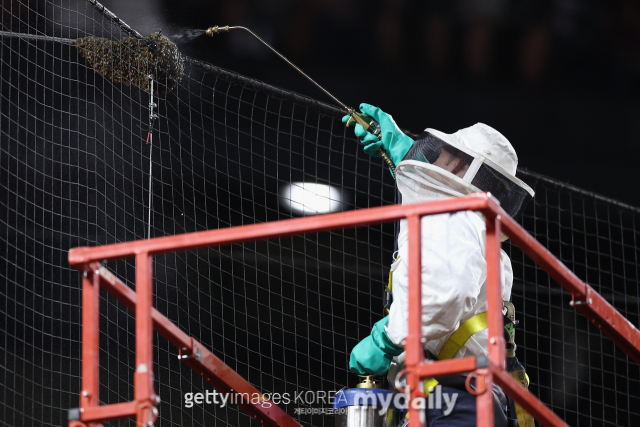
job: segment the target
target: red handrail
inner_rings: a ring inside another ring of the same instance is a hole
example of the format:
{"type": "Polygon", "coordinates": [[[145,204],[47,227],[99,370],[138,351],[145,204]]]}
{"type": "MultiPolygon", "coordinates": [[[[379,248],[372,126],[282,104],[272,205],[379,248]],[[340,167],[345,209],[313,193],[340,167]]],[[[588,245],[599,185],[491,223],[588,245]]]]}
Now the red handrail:
{"type": "MultiPolygon", "coordinates": [[[[178,348],[184,362],[222,392],[259,393],[255,388],[210,352],[152,307],[152,257],[158,254],[303,234],[314,233],[396,221],[407,217],[409,229],[409,329],[405,347],[407,383],[413,402],[419,393],[418,383],[425,378],[471,371],[476,378],[477,408],[477,426],[493,426],[493,397],[490,390],[494,380],[510,396],[545,426],[565,426],[564,422],[506,372],[501,303],[500,261],[501,233],[505,234],[573,296],[573,305],[634,360],[640,364],[640,332],[592,288],[583,282],[500,208],[498,202],[488,194],[481,193],[459,198],[408,205],[397,205],[235,227],[94,247],[72,248],[69,253],[69,263],[83,273],[83,348],[82,389],[79,410],[71,412],[69,427],[97,426],[100,422],[135,416],[140,427],[153,423],[157,416],[156,406],[159,401],[153,389],[152,330],[156,330],[178,348]],[[428,215],[457,212],[464,210],[480,211],[485,217],[486,229],[487,291],[489,347],[488,364],[479,367],[472,358],[457,359],[425,363],[421,338],[421,217],[428,215]],[[136,367],[134,385],[134,401],[102,406],[98,404],[98,356],[99,290],[101,286],[126,306],[136,312],[136,367]],[[136,257],[136,292],[130,289],[99,263],[103,260],[113,260],[136,257]]],[[[240,401],[239,406],[253,417],[270,426],[291,427],[299,425],[295,420],[267,399],[258,403],[240,401]]],[[[424,427],[419,412],[411,403],[410,420],[414,427],[424,427]]]]}

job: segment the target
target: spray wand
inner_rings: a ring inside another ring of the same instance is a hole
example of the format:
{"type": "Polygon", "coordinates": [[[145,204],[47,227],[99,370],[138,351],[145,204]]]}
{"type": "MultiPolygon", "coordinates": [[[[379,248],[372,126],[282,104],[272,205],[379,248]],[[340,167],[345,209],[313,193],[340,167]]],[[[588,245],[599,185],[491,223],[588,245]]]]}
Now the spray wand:
{"type": "MultiPolygon", "coordinates": [[[[352,123],[360,124],[367,131],[377,136],[378,140],[382,138],[380,126],[377,122],[370,117],[359,112],[343,103],[332,94],[312,79],[298,67],[277,51],[248,28],[240,26],[214,26],[206,29],[205,34],[212,37],[216,34],[225,33],[231,30],[238,29],[246,31],[277,55],[292,67],[344,109],[350,117],[346,124],[348,128],[352,123]]],[[[395,178],[396,166],[385,150],[381,147],[378,151],[392,172],[395,178]]]]}

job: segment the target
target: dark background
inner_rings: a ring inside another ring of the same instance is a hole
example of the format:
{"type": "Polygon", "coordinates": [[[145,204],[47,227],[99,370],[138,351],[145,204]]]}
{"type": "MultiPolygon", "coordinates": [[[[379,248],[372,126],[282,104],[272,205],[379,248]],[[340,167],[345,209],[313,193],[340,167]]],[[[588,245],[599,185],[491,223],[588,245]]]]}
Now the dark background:
{"type": "MultiPolygon", "coordinates": [[[[189,67],[179,87],[159,100],[160,112],[152,146],[145,145],[149,94],[137,88],[114,83],[94,72],[71,45],[2,39],[0,105],[0,329],[0,425],[65,425],[66,409],[77,406],[80,384],[80,275],[67,264],[67,249],[147,238],[149,156],[153,157],[153,237],[292,217],[278,202],[278,185],[295,181],[329,182],[351,192],[346,210],[394,203],[396,186],[379,161],[368,158],[334,114],[325,115],[307,104],[253,88],[250,83],[189,67]]],[[[204,3],[116,0],[104,4],[143,35],[163,29],[186,55],[322,100],[329,100],[262,46],[238,32],[211,38],[186,36],[214,24],[243,24],[253,29],[349,105],[370,102],[393,114],[402,127],[418,132],[428,125],[450,133],[481,120],[504,132],[519,152],[522,166],[638,206],[633,184],[638,81],[634,63],[633,16],[622,3],[554,2],[532,11],[524,2],[473,2],[484,9],[469,11],[469,3],[444,2],[427,10],[417,3],[335,2],[204,3]]],[[[393,224],[157,257],[155,263],[156,307],[263,391],[334,390],[357,381],[346,369],[349,352],[381,316],[381,296],[393,250],[393,224]]],[[[518,352],[532,379],[532,391],[571,425],[638,426],[639,369],[569,305],[570,296],[510,243],[504,243],[514,265],[514,302],[519,309],[518,352]]],[[[561,185],[522,174],[538,193],[522,219],[523,227],[637,326],[640,297],[638,286],[638,210],[624,208],[561,185]]],[[[76,38],[89,34],[116,40],[126,35],[83,1],[3,1],[3,30],[76,38]]],[[[160,425],[249,425],[247,416],[236,408],[183,408],[183,393],[211,388],[176,359],[176,350],[163,339],[154,340],[158,392],[162,397],[160,425]]],[[[132,399],[134,315],[103,292],[101,326],[101,400],[108,404],[132,399]]],[[[126,260],[107,265],[132,287],[135,266],[126,260]]],[[[303,419],[306,425],[333,425],[332,417],[303,419]]]]}
{"type": "Polygon", "coordinates": [[[411,1],[315,0],[300,2],[285,0],[258,1],[240,0],[221,2],[190,0],[139,1],[104,0],[103,4],[144,35],[161,29],[178,43],[183,53],[270,83],[330,102],[328,98],[257,42],[242,32],[219,35],[216,41],[204,36],[187,41],[178,37],[185,31],[217,25],[247,25],[349,106],[364,102],[373,104],[392,114],[401,127],[418,133],[428,126],[450,133],[479,121],[495,127],[511,141],[520,158],[519,167],[539,172],[636,206],[640,205],[640,194],[633,185],[638,179],[637,157],[640,151],[640,77],[640,2],[630,0],[598,1],[579,0],[515,1],[505,0],[411,1]]]}

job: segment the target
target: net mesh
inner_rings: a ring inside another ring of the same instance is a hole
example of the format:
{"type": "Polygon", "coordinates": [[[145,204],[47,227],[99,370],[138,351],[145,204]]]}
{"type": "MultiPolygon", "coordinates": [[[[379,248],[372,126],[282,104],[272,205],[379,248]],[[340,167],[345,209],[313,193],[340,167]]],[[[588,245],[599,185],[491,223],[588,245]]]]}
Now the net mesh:
{"type": "MultiPolygon", "coordinates": [[[[395,203],[395,183],[381,162],[368,158],[339,120],[340,111],[322,103],[186,58],[184,74],[174,88],[158,97],[152,144],[145,144],[149,125],[149,94],[138,87],[112,82],[96,72],[73,45],[52,39],[30,39],[4,35],[0,39],[0,177],[2,210],[0,241],[0,426],[66,424],[66,409],[78,406],[80,386],[81,287],[79,274],[68,266],[67,249],[289,218],[293,215],[278,198],[282,186],[294,182],[330,184],[344,190],[343,209],[354,209],[395,203]]],[[[334,392],[357,381],[347,370],[349,352],[382,315],[383,288],[394,249],[394,224],[157,256],[154,260],[155,307],[262,391],[281,394],[281,407],[305,425],[334,425],[333,416],[294,413],[297,408],[331,407],[315,391],[334,392]]],[[[507,243],[514,267],[514,299],[521,324],[517,332],[518,354],[527,367],[534,393],[572,425],[637,425],[640,421],[640,377],[637,366],[568,305],[569,297],[548,276],[507,243]]],[[[634,324],[638,325],[638,211],[527,172],[522,175],[538,194],[521,219],[526,229],[606,298],[634,324]]],[[[91,36],[114,41],[137,36],[93,3],[69,0],[64,2],[2,2],[2,31],[71,40],[91,36]]],[[[157,335],[154,346],[155,391],[161,396],[159,425],[247,425],[256,423],[234,405],[186,403],[186,393],[213,392],[213,388],[176,359],[176,349],[157,335]]],[[[135,322],[132,313],[103,291],[101,298],[100,402],[105,404],[132,400],[135,322]]],[[[133,288],[133,261],[117,261],[106,266],[133,288]]],[[[107,425],[135,425],[125,419],[107,425]]]]}
{"type": "MultiPolygon", "coordinates": [[[[514,268],[514,284],[513,301],[520,310],[522,322],[519,328],[525,331],[517,341],[524,350],[527,369],[534,382],[533,392],[571,425],[635,425],[639,420],[640,414],[638,410],[640,379],[639,367],[582,316],[569,306],[571,299],[549,276],[538,268],[519,251],[507,243],[505,248],[511,256],[514,268]]],[[[529,172],[537,195],[523,216],[522,225],[583,280],[592,286],[633,324],[638,325],[640,311],[638,305],[638,211],[553,181],[529,172]]]]}

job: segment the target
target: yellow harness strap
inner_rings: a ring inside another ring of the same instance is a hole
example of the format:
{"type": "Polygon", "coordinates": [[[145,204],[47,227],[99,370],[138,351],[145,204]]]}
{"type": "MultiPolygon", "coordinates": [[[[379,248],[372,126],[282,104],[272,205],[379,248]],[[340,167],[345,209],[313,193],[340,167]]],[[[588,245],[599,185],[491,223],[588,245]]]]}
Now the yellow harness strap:
{"type": "MultiPolygon", "coordinates": [[[[393,270],[390,269],[389,274],[389,279],[387,287],[385,290],[385,292],[392,293],[393,274],[393,270]]],[[[400,258],[399,255],[394,261],[394,262],[392,265],[396,263],[400,258]]],[[[391,309],[387,308],[386,308],[386,312],[389,313],[391,309]]]]}
{"type": "MultiPolygon", "coordinates": [[[[516,413],[515,416],[517,417],[518,425],[520,427],[534,427],[534,421],[531,415],[524,410],[521,405],[514,401],[514,405],[516,413]]],[[[519,370],[510,372],[510,375],[514,378],[526,389],[528,389],[529,382],[529,378],[527,374],[523,370],[519,370]]]]}
{"type": "MultiPolygon", "coordinates": [[[[453,333],[445,343],[437,358],[440,360],[452,359],[471,336],[478,332],[488,328],[487,317],[487,312],[477,314],[461,324],[459,328],[453,333]]],[[[424,380],[425,394],[429,394],[438,384],[438,381],[434,378],[428,378],[424,380]]]]}
{"type": "Polygon", "coordinates": [[[444,345],[438,356],[438,359],[443,360],[452,359],[472,335],[483,330],[488,328],[487,317],[487,313],[485,312],[477,314],[461,324],[459,328],[451,335],[444,345]]]}

